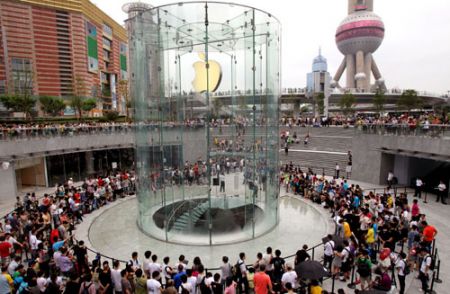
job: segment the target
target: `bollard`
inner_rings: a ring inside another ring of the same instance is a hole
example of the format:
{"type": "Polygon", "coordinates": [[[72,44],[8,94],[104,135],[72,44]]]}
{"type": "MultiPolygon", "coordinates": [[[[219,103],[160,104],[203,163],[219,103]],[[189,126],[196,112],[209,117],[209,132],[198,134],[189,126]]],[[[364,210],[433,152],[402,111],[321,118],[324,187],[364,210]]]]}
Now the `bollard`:
{"type": "Polygon", "coordinates": [[[441,261],[439,260],[438,259],[437,268],[437,273],[436,277],[435,282],[440,284],[441,282],[442,284],[442,280],[439,278],[440,272],[440,265],[441,261]]]}
{"type": "Polygon", "coordinates": [[[349,287],[347,288],[354,289],[356,288],[356,286],[354,282],[355,270],[355,266],[352,267],[351,277],[351,281],[347,286],[349,287]]]}
{"type": "Polygon", "coordinates": [[[335,274],[333,274],[332,277],[332,287],[331,294],[334,294],[335,284],[335,274]]]}
{"type": "Polygon", "coordinates": [[[314,257],[315,249],[313,246],[312,250],[312,254],[311,258],[314,262],[314,257]]]}

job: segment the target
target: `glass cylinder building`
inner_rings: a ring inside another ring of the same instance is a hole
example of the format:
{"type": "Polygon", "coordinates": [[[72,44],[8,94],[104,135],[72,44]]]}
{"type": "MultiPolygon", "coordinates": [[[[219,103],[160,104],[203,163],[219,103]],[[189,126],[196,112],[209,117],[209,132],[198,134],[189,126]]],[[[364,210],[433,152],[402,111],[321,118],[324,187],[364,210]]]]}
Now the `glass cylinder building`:
{"type": "Polygon", "coordinates": [[[131,76],[131,95],[134,100],[135,119],[138,124],[136,132],[136,160],[139,212],[137,223],[143,232],[161,240],[185,244],[223,244],[252,239],[269,231],[278,224],[278,162],[279,142],[278,119],[280,88],[280,22],[269,13],[247,6],[216,2],[190,2],[172,4],[149,9],[128,20],[131,76]]]}

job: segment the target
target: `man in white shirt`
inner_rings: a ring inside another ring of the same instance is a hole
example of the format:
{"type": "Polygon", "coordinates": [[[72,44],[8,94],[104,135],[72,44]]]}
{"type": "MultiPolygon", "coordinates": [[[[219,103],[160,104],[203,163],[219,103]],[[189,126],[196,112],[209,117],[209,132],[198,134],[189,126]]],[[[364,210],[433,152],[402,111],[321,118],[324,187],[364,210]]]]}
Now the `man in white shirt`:
{"type": "Polygon", "coordinates": [[[421,251],[421,256],[423,256],[423,259],[420,267],[419,274],[419,278],[422,284],[421,288],[425,294],[428,290],[428,283],[430,276],[430,271],[431,273],[430,267],[432,262],[432,258],[426,248],[422,248],[421,251]]]}
{"type": "Polygon", "coordinates": [[[151,260],[151,256],[152,252],[148,250],[144,253],[145,258],[143,262],[143,268],[144,274],[148,277],[146,278],[151,278],[151,274],[149,264],[150,266],[151,260]]]}
{"type": "Polygon", "coordinates": [[[397,273],[399,281],[400,286],[399,284],[400,289],[399,290],[399,294],[404,294],[405,292],[405,279],[406,275],[405,271],[406,265],[406,254],[403,252],[401,252],[397,261],[395,265],[396,269],[397,269],[397,273]]]}
{"type": "Polygon", "coordinates": [[[156,271],[152,273],[152,277],[151,279],[147,281],[147,288],[148,294],[160,294],[162,290],[162,288],[161,284],[158,280],[160,279],[160,273],[157,271],[156,271]]]}
{"type": "Polygon", "coordinates": [[[114,285],[115,294],[116,293],[122,293],[122,287],[121,278],[122,280],[121,274],[120,265],[119,261],[115,260],[113,263],[113,268],[111,271],[111,278],[114,285]]]}
{"type": "Polygon", "coordinates": [[[327,237],[327,240],[324,245],[324,262],[323,266],[327,268],[331,268],[331,266],[333,258],[334,248],[335,244],[333,240],[332,241],[332,236],[330,233],[327,237]]]}
{"type": "Polygon", "coordinates": [[[336,179],[339,179],[340,169],[340,167],[338,163],[337,162],[335,167],[336,175],[336,179]]]}
{"type": "Polygon", "coordinates": [[[416,179],[415,192],[414,197],[417,197],[421,198],[422,189],[423,183],[421,179],[419,178],[416,179]]]}
{"type": "MultiPolygon", "coordinates": [[[[187,279],[187,284],[188,282],[191,286],[190,289],[190,293],[193,294],[197,293],[196,292],[197,281],[197,277],[193,276],[192,275],[192,271],[191,269],[187,269],[186,271],[187,279]]],[[[183,278],[182,279],[183,281],[183,278]]]]}
{"type": "Polygon", "coordinates": [[[189,282],[187,277],[186,275],[182,275],[181,277],[181,281],[182,283],[179,289],[179,293],[182,294],[184,294],[182,290],[189,291],[189,293],[194,293],[194,289],[195,289],[193,285],[189,282]]]}
{"type": "Polygon", "coordinates": [[[287,263],[286,267],[286,271],[282,276],[282,277],[281,281],[284,288],[287,283],[291,283],[292,287],[294,290],[297,289],[298,285],[297,284],[297,275],[295,271],[293,271],[292,265],[289,263],[287,263]]]}
{"type": "Polygon", "coordinates": [[[438,193],[436,202],[442,201],[442,204],[446,205],[446,190],[447,188],[444,182],[444,181],[441,180],[440,183],[437,188],[438,189],[438,193]]]}
{"type": "Polygon", "coordinates": [[[157,262],[157,255],[152,255],[152,262],[148,265],[151,276],[153,276],[153,273],[156,272],[161,273],[162,271],[161,265],[158,263],[157,262]]]}

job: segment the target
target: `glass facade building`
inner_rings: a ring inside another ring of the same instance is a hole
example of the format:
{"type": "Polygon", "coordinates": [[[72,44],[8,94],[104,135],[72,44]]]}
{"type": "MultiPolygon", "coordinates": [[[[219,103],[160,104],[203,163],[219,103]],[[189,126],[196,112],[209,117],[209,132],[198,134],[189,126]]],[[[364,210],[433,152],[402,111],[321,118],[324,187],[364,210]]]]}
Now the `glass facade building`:
{"type": "Polygon", "coordinates": [[[191,244],[221,244],[252,239],[269,231],[278,224],[278,165],[279,139],[278,122],[280,87],[280,65],[281,27],[277,19],[268,13],[251,7],[219,2],[188,2],[168,5],[152,8],[127,21],[129,35],[131,95],[135,104],[135,118],[139,126],[136,132],[136,160],[139,213],[137,220],[139,226],[145,233],[164,241],[191,244]]]}

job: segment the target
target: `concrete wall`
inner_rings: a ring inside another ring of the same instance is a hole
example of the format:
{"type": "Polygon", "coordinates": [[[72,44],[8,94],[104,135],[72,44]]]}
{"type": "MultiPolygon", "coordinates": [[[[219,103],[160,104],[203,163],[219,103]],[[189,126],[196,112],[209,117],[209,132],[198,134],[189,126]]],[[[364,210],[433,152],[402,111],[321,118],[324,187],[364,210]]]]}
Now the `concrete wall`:
{"type": "Polygon", "coordinates": [[[430,171],[435,164],[431,163],[427,164],[427,169],[422,170],[417,165],[421,163],[415,163],[413,170],[411,158],[415,160],[421,156],[436,157],[436,162],[445,160],[450,161],[450,140],[425,137],[388,136],[378,135],[368,135],[357,133],[353,138],[352,142],[353,164],[352,178],[355,180],[378,184],[385,184],[388,172],[392,170],[397,177],[400,185],[410,185],[410,178],[430,171]],[[395,152],[398,154],[391,154],[385,153],[382,149],[390,150],[388,152],[395,152]],[[439,157],[445,157],[444,159],[439,157]]]}

